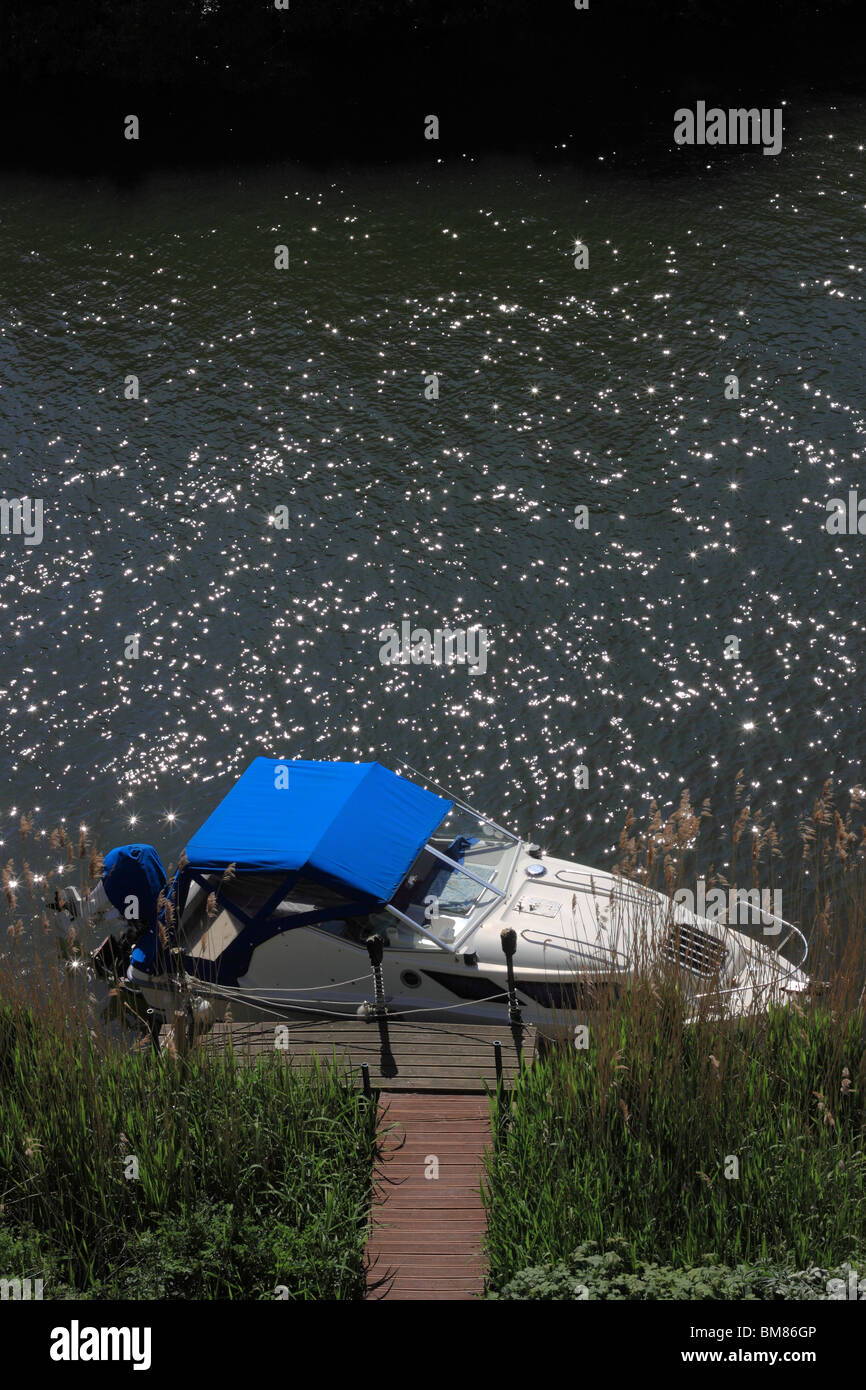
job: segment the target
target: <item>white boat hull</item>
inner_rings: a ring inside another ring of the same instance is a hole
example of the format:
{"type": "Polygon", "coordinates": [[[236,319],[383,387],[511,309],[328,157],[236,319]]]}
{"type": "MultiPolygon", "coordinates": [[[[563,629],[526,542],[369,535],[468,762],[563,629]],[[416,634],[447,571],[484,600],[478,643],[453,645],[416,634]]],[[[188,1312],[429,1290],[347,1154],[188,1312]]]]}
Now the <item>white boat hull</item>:
{"type": "MultiPolygon", "coordinates": [[[[534,854],[519,842],[503,897],[493,901],[474,930],[458,918],[438,917],[430,928],[452,950],[396,927],[382,955],[382,981],[388,1015],[483,1024],[508,1023],[508,972],[500,934],[510,928],[515,932],[514,981],[522,1020],[556,1034],[589,1016],[607,993],[650,971],[674,970],[695,1009],[736,1016],[787,1001],[809,983],[802,970],[774,950],[783,926],[786,934],[797,930],[776,920],[759,921],[747,931],[697,916],[639,885],[563,860],[534,854]]],[[[333,923],[298,927],[264,941],[253,952],[246,971],[230,986],[201,980],[188,971],[182,979],[136,977],[129,982],[161,1016],[167,1019],[195,999],[197,1009],[219,1022],[229,1007],[232,1020],[347,1018],[365,1014],[374,1001],[373,975],[366,945],[336,933],[333,923]]],[[[215,962],[238,928],[224,911],[194,946],[198,960],[215,962]]]]}

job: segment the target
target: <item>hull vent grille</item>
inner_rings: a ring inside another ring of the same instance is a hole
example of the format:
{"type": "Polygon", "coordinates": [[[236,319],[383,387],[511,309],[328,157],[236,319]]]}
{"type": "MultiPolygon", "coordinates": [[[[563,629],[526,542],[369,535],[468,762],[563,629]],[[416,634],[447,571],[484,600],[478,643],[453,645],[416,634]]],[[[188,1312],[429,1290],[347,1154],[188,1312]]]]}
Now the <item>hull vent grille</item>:
{"type": "Polygon", "coordinates": [[[708,933],[683,923],[676,923],[662,946],[662,952],[666,960],[682,969],[706,979],[714,977],[722,971],[729,953],[723,942],[708,933]]]}

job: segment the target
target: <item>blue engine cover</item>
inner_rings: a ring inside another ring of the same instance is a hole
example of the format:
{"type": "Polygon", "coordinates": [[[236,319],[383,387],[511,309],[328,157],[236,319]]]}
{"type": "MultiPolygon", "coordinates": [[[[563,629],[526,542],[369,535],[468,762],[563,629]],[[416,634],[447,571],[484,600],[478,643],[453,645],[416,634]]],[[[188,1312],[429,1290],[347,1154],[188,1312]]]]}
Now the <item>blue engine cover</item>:
{"type": "Polygon", "coordinates": [[[166,882],[165,870],[155,848],[146,844],[130,844],[113,849],[105,856],[102,881],[106,895],[112,904],[120,913],[125,914],[127,900],[131,895],[138,900],[137,919],[152,926],[156,922],[158,897],[166,882]]]}

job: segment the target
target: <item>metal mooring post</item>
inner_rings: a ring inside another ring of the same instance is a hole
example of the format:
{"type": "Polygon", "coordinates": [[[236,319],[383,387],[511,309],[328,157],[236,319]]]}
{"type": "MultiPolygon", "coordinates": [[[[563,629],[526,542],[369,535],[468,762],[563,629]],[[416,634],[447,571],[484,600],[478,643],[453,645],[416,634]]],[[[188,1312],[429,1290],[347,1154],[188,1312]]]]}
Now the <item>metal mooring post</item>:
{"type": "Polygon", "coordinates": [[[174,1020],[172,1034],[175,1048],[178,1055],[182,1055],[188,1050],[187,1045],[187,1017],[185,1009],[179,1009],[174,1012],[174,1020]]]}
{"type": "Polygon", "coordinates": [[[509,1022],[513,1025],[522,1025],[522,1016],[517,1001],[514,974],[513,959],[516,951],[517,943],[516,931],[512,928],[504,928],[501,932],[501,943],[506,958],[508,993],[508,1006],[509,1022]]]}
{"type": "Polygon", "coordinates": [[[372,1093],[371,1091],[370,1072],[368,1063],[364,1062],[361,1065],[363,1084],[363,1092],[366,1098],[370,1098],[372,1093]]]}
{"type": "Polygon", "coordinates": [[[373,971],[375,996],[374,1013],[379,1017],[383,1017],[387,1014],[382,967],[384,944],[380,936],[375,935],[368,938],[366,944],[373,971]]]}
{"type": "Polygon", "coordinates": [[[496,1101],[495,1112],[498,1141],[501,1146],[506,1139],[508,1121],[510,1114],[510,1099],[503,1080],[502,1051],[501,1041],[497,1040],[493,1042],[496,1076],[496,1101]]]}

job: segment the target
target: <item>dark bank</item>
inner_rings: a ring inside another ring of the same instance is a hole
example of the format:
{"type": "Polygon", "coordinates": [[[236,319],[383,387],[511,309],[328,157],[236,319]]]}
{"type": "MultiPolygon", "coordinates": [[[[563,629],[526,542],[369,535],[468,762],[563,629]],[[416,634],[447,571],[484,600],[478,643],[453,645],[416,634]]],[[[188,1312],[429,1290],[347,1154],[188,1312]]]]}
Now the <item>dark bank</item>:
{"type": "Polygon", "coordinates": [[[581,11],[569,0],[510,0],[466,6],[459,0],[435,4],[390,0],[359,6],[289,0],[289,9],[277,9],[273,0],[171,0],[126,4],[89,0],[77,5],[10,0],[0,20],[0,104],[5,130],[3,164],[88,170],[110,168],[127,177],[157,164],[202,165],[226,161],[376,159],[497,151],[531,153],[539,158],[594,157],[667,145],[673,108],[697,98],[735,100],[765,107],[793,94],[855,91],[860,81],[857,7],[852,0],[833,0],[819,9],[809,4],[654,5],[633,0],[594,0],[581,11]],[[440,139],[432,148],[423,138],[423,117],[430,112],[441,119],[440,139]],[[123,138],[123,117],[131,112],[141,119],[141,139],[136,143],[123,138]]]}

